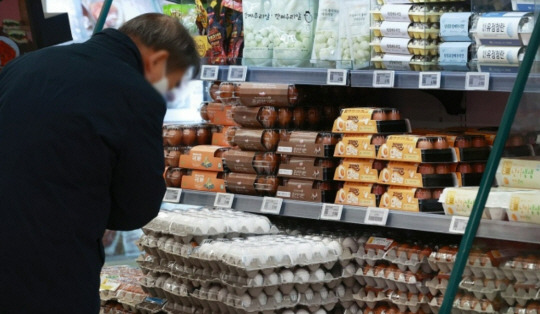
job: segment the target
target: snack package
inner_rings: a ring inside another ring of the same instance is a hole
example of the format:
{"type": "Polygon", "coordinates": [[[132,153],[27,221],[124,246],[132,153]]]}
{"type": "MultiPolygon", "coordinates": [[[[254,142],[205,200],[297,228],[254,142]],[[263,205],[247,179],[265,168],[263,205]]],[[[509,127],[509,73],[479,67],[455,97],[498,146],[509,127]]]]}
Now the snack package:
{"type": "Polygon", "coordinates": [[[274,37],[274,26],[271,20],[270,2],[264,2],[260,0],[242,0],[244,35],[243,65],[252,66],[270,66],[273,55],[274,37]]]}
{"type": "Polygon", "coordinates": [[[210,64],[225,65],[227,61],[226,46],[226,33],[225,29],[221,23],[222,20],[220,15],[213,8],[209,7],[207,10],[208,14],[208,41],[211,47],[207,54],[208,60],[210,64]]]}
{"type": "Polygon", "coordinates": [[[229,40],[227,60],[228,64],[233,65],[240,64],[240,59],[242,56],[242,51],[244,43],[243,22],[242,13],[234,12],[231,18],[233,25],[231,35],[229,40]]]}
{"type": "MultiPolygon", "coordinates": [[[[369,44],[370,38],[370,32],[369,28],[370,24],[369,8],[370,4],[369,1],[363,0],[345,0],[343,3],[344,7],[343,11],[345,16],[343,19],[345,22],[347,37],[347,45],[342,44],[342,48],[349,47],[349,53],[353,62],[353,69],[359,69],[369,66],[370,56],[370,48],[369,44]]],[[[344,61],[347,54],[346,50],[343,49],[342,58],[344,61]]]]}
{"type": "Polygon", "coordinates": [[[197,35],[199,31],[196,23],[197,17],[197,8],[195,4],[164,4],[163,7],[163,14],[177,18],[182,25],[187,29],[192,36],[197,35]]]}

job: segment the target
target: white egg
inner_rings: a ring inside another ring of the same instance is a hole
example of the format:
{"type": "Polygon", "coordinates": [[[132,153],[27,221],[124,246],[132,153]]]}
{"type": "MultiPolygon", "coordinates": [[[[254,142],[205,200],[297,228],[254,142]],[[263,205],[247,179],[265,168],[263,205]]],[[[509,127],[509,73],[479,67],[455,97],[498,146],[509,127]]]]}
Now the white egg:
{"type": "Polygon", "coordinates": [[[312,277],[313,277],[318,281],[323,281],[325,277],[325,271],[320,268],[312,272],[312,277]]]}
{"type": "Polygon", "coordinates": [[[342,253],[342,248],[339,242],[335,241],[330,242],[327,246],[330,250],[335,252],[336,255],[340,256],[342,253]]]}
{"type": "Polygon", "coordinates": [[[328,298],[328,291],[326,287],[324,285],[320,290],[319,292],[321,296],[321,300],[322,299],[324,300],[328,298]]]}
{"type": "Polygon", "coordinates": [[[290,298],[292,302],[296,302],[298,299],[298,292],[294,289],[293,288],[289,294],[289,298],[290,298]]]}
{"type": "Polygon", "coordinates": [[[294,276],[293,272],[288,269],[285,269],[280,272],[281,282],[284,283],[292,283],[294,280],[294,276]]]}
{"type": "Polygon", "coordinates": [[[308,288],[304,293],[306,300],[311,301],[313,299],[314,295],[314,293],[312,289],[310,288],[308,288]]]}
{"type": "Polygon", "coordinates": [[[252,302],[252,300],[251,296],[247,293],[245,293],[241,298],[241,305],[246,308],[250,307],[252,302]]]}
{"type": "Polygon", "coordinates": [[[265,280],[268,286],[269,285],[277,285],[279,281],[279,278],[277,273],[273,272],[265,276],[265,280]]]}
{"type": "Polygon", "coordinates": [[[260,305],[262,306],[266,305],[267,301],[267,295],[265,293],[261,293],[258,297],[259,298],[257,298],[260,305]]]}
{"type": "Polygon", "coordinates": [[[283,294],[278,290],[272,295],[274,296],[272,296],[275,301],[277,304],[281,304],[281,303],[283,300],[283,294]]]}
{"type": "Polygon", "coordinates": [[[227,297],[228,293],[228,292],[227,288],[224,287],[220,289],[218,293],[218,301],[223,302],[224,302],[227,297]]]}
{"type": "Polygon", "coordinates": [[[336,293],[338,297],[342,298],[345,294],[346,290],[345,292],[345,286],[342,284],[340,284],[336,289],[336,293]]]}
{"type": "Polygon", "coordinates": [[[286,310],[281,313],[283,314],[295,314],[295,312],[291,310],[286,310]]]}
{"type": "Polygon", "coordinates": [[[318,310],[313,313],[314,314],[326,314],[327,312],[327,311],[321,308],[321,309],[318,310]]]}
{"type": "Polygon", "coordinates": [[[310,314],[309,312],[303,309],[299,309],[301,310],[296,311],[296,314],[310,314]]]}
{"type": "Polygon", "coordinates": [[[262,274],[258,273],[253,279],[254,285],[257,286],[262,286],[264,281],[264,278],[262,274]]]}
{"type": "Polygon", "coordinates": [[[309,272],[306,270],[302,268],[299,268],[299,269],[295,271],[294,280],[295,282],[304,283],[309,281],[309,272]]]}
{"type": "Polygon", "coordinates": [[[352,263],[348,264],[345,268],[345,273],[352,275],[356,273],[356,267],[354,263],[352,263]]]}
{"type": "Polygon", "coordinates": [[[348,237],[344,239],[342,243],[343,248],[348,248],[352,253],[356,253],[358,250],[358,245],[356,241],[352,237],[348,237]]]}

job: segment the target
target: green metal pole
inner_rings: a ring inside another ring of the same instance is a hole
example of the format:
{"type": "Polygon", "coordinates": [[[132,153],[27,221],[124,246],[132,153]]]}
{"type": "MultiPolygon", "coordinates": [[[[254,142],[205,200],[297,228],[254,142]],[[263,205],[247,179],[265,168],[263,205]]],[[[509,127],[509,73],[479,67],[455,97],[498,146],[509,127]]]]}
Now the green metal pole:
{"type": "Polygon", "coordinates": [[[477,197],[473,206],[470,218],[460,245],[455,262],[444,298],[439,314],[447,314],[451,313],[454,299],[465,268],[470,250],[476,235],[486,202],[501,156],[518,108],[534,60],[540,43],[540,23],[535,23],[534,29],[522,63],[519,69],[516,80],[506,106],[495,141],[486,166],[486,169],[481,181],[477,197]]]}
{"type": "Polygon", "coordinates": [[[113,0],[104,0],[104,2],[99,16],[94,29],[93,34],[97,34],[96,33],[101,31],[102,30],[104,25],[111,6],[113,0]]]}

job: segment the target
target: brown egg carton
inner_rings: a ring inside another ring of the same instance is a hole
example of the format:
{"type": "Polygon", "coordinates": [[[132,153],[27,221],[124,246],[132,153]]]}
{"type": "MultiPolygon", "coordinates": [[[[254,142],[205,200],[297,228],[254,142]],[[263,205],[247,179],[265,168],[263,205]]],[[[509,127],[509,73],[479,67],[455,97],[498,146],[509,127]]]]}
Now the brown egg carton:
{"type": "Polygon", "coordinates": [[[236,130],[234,135],[232,139],[232,143],[238,146],[241,150],[252,151],[260,151],[264,152],[269,151],[275,151],[280,141],[280,135],[279,131],[275,130],[267,129],[260,130],[256,129],[249,129],[241,128],[236,130]]]}
{"type": "Polygon", "coordinates": [[[205,124],[183,125],[173,125],[163,125],[163,136],[164,146],[185,146],[206,145],[210,144],[213,131],[218,129],[211,125],[205,124]]]}
{"type": "Polygon", "coordinates": [[[332,158],[301,157],[296,156],[282,156],[277,176],[281,177],[303,179],[324,181],[332,179],[338,162],[336,159],[332,158]]]}
{"type": "Polygon", "coordinates": [[[313,202],[333,202],[335,198],[338,187],[337,183],[332,181],[323,181],[309,180],[286,178],[282,178],[282,182],[277,191],[276,196],[285,199],[313,202]]]}
{"type": "Polygon", "coordinates": [[[274,175],[277,171],[281,160],[280,156],[273,152],[257,152],[234,150],[229,150],[223,154],[223,162],[226,168],[232,172],[265,175],[274,175]]]}
{"type": "Polygon", "coordinates": [[[275,176],[270,176],[240,173],[235,173],[231,172],[226,176],[225,183],[226,191],[230,193],[247,195],[266,196],[275,196],[278,187],[280,183],[280,179],[275,176]]]}
{"type": "Polygon", "coordinates": [[[433,278],[433,275],[419,271],[414,273],[410,271],[401,271],[394,265],[389,266],[379,265],[374,267],[366,266],[361,272],[357,272],[357,276],[363,276],[366,283],[366,285],[378,288],[387,288],[391,290],[398,290],[402,292],[419,293],[428,294],[429,290],[426,283],[433,278]]]}
{"type": "Polygon", "coordinates": [[[333,133],[325,132],[297,131],[293,131],[289,133],[282,134],[281,139],[277,148],[277,153],[288,155],[310,157],[320,157],[325,158],[332,157],[334,153],[334,149],[339,139],[338,135],[333,133]]]}
{"type": "MultiPolygon", "coordinates": [[[[245,106],[272,106],[281,107],[298,105],[303,98],[303,93],[296,85],[292,84],[255,83],[249,82],[242,82],[234,85],[234,96],[238,97],[241,104],[245,106]]],[[[225,96],[232,96],[232,94],[226,93],[225,96]]],[[[228,90],[231,88],[223,86],[228,90]]]]}

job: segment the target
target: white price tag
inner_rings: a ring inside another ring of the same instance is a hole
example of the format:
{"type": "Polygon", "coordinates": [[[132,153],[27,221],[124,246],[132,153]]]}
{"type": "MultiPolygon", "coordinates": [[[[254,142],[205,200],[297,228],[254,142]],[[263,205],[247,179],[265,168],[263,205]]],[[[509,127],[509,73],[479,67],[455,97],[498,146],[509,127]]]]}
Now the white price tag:
{"type": "Polygon", "coordinates": [[[246,81],[247,71],[247,66],[229,66],[228,73],[228,81],[246,81]]]}
{"type": "Polygon", "coordinates": [[[389,211],[389,209],[372,207],[368,207],[364,221],[365,224],[374,225],[386,225],[388,217],[389,211]]]}
{"type": "Polygon", "coordinates": [[[394,87],[394,83],[395,71],[373,71],[373,87],[380,88],[390,88],[394,87]]]}
{"type": "Polygon", "coordinates": [[[440,88],[441,80],[441,72],[420,72],[419,79],[419,88],[424,89],[436,89],[440,88]]]}
{"type": "Polygon", "coordinates": [[[234,194],[226,193],[217,193],[214,204],[215,207],[226,208],[231,208],[234,200],[234,194]]]}
{"type": "Polygon", "coordinates": [[[338,221],[341,220],[343,205],[332,204],[324,203],[322,209],[320,217],[320,219],[329,220],[334,220],[338,221]]]}
{"type": "Polygon", "coordinates": [[[178,188],[167,188],[164,196],[163,199],[164,202],[179,203],[182,191],[182,189],[178,188]]]}
{"type": "Polygon", "coordinates": [[[486,72],[467,72],[466,74],[465,89],[468,90],[489,90],[489,85],[490,73],[486,72]]]}
{"type": "Polygon", "coordinates": [[[267,213],[272,214],[279,215],[282,207],[283,199],[279,198],[269,197],[264,197],[263,200],[261,208],[261,213],[267,213]]]}
{"type": "Polygon", "coordinates": [[[348,70],[340,69],[328,69],[327,74],[327,85],[343,85],[343,86],[347,84],[347,76],[348,70]]]}
{"type": "Polygon", "coordinates": [[[214,81],[218,79],[219,68],[218,66],[206,65],[202,65],[201,70],[201,74],[200,76],[201,80],[205,80],[214,81]]]}
{"type": "Polygon", "coordinates": [[[465,232],[466,227],[468,223],[469,217],[457,216],[452,216],[452,217],[449,228],[449,232],[453,233],[457,233],[464,234],[465,232]]]}

